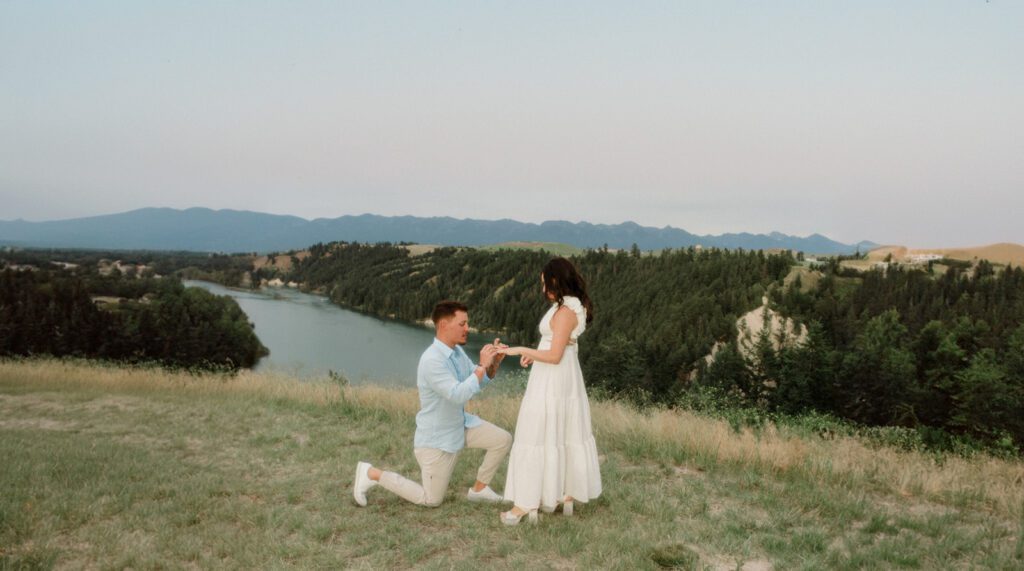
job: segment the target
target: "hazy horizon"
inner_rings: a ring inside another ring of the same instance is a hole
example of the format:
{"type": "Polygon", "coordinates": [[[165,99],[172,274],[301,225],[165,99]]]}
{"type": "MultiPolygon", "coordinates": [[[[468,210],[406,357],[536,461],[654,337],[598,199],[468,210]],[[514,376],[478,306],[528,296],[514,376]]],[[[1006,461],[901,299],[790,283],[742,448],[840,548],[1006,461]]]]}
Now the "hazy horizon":
{"type": "Polygon", "coordinates": [[[226,2],[210,5],[93,1],[65,4],[11,1],[0,4],[0,220],[55,220],[110,214],[148,207],[238,209],[315,219],[367,213],[538,222],[549,220],[682,228],[695,234],[751,233],[820,234],[847,244],[863,240],[916,247],[970,246],[1002,242],[1024,243],[1024,160],[1024,3],[938,0],[822,4],[786,1],[762,5],[723,0],[712,2],[431,3],[395,2],[367,4],[226,2]]]}

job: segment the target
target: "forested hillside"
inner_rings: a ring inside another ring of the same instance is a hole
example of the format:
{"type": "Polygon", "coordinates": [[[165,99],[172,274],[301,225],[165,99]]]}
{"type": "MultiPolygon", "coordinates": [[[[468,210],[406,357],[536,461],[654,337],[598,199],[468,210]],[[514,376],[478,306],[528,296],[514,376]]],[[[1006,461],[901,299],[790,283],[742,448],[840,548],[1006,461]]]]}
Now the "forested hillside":
{"type": "MultiPolygon", "coordinates": [[[[788,255],[767,255],[762,252],[684,249],[664,251],[657,255],[594,250],[574,259],[589,283],[595,307],[595,319],[580,345],[581,357],[589,381],[617,393],[643,391],[663,402],[685,387],[688,375],[716,342],[734,336],[735,317],[757,306],[768,287],[785,276],[794,260],[788,255]]],[[[471,307],[471,326],[501,332],[508,342],[534,344],[538,339],[537,325],[548,306],[541,292],[540,271],[551,255],[543,252],[444,248],[412,257],[405,248],[385,244],[373,246],[343,243],[310,247],[310,256],[296,264],[287,278],[304,283],[310,289],[321,288],[336,303],[364,311],[409,320],[424,320],[439,299],[459,299],[471,307]]]]}
{"type": "Polygon", "coordinates": [[[199,288],[186,288],[176,279],[130,278],[119,275],[99,276],[93,267],[63,270],[0,271],[0,356],[50,355],[108,359],[129,362],[158,362],[165,365],[189,368],[236,368],[253,366],[268,351],[257,338],[247,318],[233,299],[214,295],[199,288]],[[106,297],[99,308],[93,297],[106,297]]]}
{"type": "MultiPolygon", "coordinates": [[[[832,261],[814,288],[803,288],[797,279],[786,289],[781,284],[796,260],[787,253],[770,255],[759,252],[684,249],[647,254],[594,250],[573,258],[590,284],[596,318],[580,344],[585,375],[591,386],[653,402],[713,402],[777,413],[823,412],[871,426],[913,427],[927,445],[948,446],[951,435],[1008,449],[1017,449],[1024,441],[1024,274],[1019,268],[995,269],[990,263],[954,264],[939,278],[922,269],[892,268],[862,273],[845,270],[832,261]],[[737,316],[757,307],[766,292],[779,312],[809,326],[808,341],[775,348],[766,336],[757,342],[754,354],[744,355],[735,344],[737,316]],[[727,342],[707,369],[704,358],[717,340],[727,342]]],[[[536,323],[547,307],[540,293],[539,270],[550,256],[545,253],[444,248],[416,257],[400,246],[343,244],[313,246],[309,257],[296,264],[287,277],[324,292],[340,305],[408,320],[423,320],[438,299],[455,297],[470,305],[473,326],[502,332],[507,340],[518,343],[536,343],[536,323]]]]}
{"type": "Polygon", "coordinates": [[[232,255],[184,251],[123,250],[95,250],[60,248],[9,248],[0,255],[0,269],[6,264],[31,266],[35,268],[53,268],[55,262],[77,266],[90,271],[105,263],[117,261],[129,266],[145,266],[145,270],[136,273],[142,277],[165,276],[174,275],[183,279],[195,279],[211,281],[230,287],[247,287],[255,255],[241,254],[232,255]]]}
{"type": "Polygon", "coordinates": [[[701,381],[753,406],[788,412],[816,410],[871,425],[897,425],[918,428],[925,437],[941,445],[948,434],[958,434],[1010,448],[1024,444],[1024,272],[1019,268],[997,269],[983,261],[973,266],[952,266],[938,278],[923,270],[896,267],[859,274],[837,275],[835,266],[809,291],[802,291],[798,282],[786,290],[776,290],[775,301],[780,310],[811,326],[807,344],[774,352],[764,339],[755,355],[745,361],[732,346],[722,353],[701,381]]]}

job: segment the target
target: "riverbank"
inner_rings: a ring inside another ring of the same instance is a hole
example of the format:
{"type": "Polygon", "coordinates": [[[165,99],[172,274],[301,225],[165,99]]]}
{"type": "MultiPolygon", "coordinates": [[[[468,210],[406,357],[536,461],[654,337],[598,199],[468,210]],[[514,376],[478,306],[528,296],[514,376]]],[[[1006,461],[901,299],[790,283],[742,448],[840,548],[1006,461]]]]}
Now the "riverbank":
{"type": "MultiPolygon", "coordinates": [[[[445,505],[433,510],[412,507],[376,488],[367,508],[355,508],[350,497],[354,462],[364,458],[413,476],[418,472],[410,447],[417,400],[415,391],[341,386],[325,379],[300,383],[289,377],[248,373],[228,377],[44,360],[0,362],[0,487],[0,566],[268,568],[287,566],[336,568],[481,567],[655,568],[660,563],[694,563],[720,569],[1018,567],[1024,555],[1024,465],[980,456],[968,460],[871,448],[854,438],[821,439],[774,429],[737,433],[723,422],[677,411],[639,411],[615,401],[593,403],[594,427],[603,461],[604,495],[573,518],[545,517],[539,526],[503,527],[493,507],[467,503],[462,496],[481,457],[471,450],[460,459],[445,505]]],[[[506,428],[513,427],[520,386],[507,386],[472,404],[473,411],[506,428]]]]}
{"type": "MultiPolygon", "coordinates": [[[[344,308],[330,302],[327,298],[287,288],[278,290],[241,290],[228,288],[210,282],[186,281],[186,286],[199,287],[218,295],[227,295],[234,299],[253,323],[255,333],[271,353],[254,367],[259,372],[275,371],[302,378],[315,378],[333,371],[344,376],[354,384],[384,384],[395,387],[415,387],[415,373],[420,355],[433,339],[433,330],[392,319],[383,318],[344,308]]],[[[472,333],[465,350],[474,357],[484,343],[491,342],[494,338],[472,333]]],[[[516,360],[509,360],[502,364],[503,375],[514,374],[519,368],[516,360]]]]}
{"type": "MultiPolygon", "coordinates": [[[[408,320],[400,318],[394,313],[376,313],[352,306],[333,301],[323,287],[309,288],[305,284],[296,282],[285,282],[280,279],[267,280],[256,287],[246,286],[234,286],[213,278],[207,279],[183,279],[185,285],[203,287],[210,290],[209,285],[219,286],[229,293],[221,293],[221,295],[242,294],[250,294],[265,295],[269,297],[278,297],[283,292],[293,292],[319,298],[337,308],[368,317],[407,326],[413,326],[430,330],[434,330],[434,322],[428,317],[408,320]]],[[[480,335],[501,337],[507,335],[507,331],[499,330],[483,329],[469,327],[470,333],[480,335]]]]}

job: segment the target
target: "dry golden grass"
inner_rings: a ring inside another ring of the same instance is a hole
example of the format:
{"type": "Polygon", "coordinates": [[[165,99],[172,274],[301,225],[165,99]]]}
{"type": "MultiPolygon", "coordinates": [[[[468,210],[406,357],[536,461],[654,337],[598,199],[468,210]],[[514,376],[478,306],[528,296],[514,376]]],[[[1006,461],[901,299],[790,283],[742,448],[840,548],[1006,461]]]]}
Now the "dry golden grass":
{"type": "Polygon", "coordinates": [[[844,260],[840,263],[840,267],[847,268],[859,271],[867,271],[875,268],[876,261],[866,260],[844,260]]]}
{"type": "Polygon", "coordinates": [[[409,245],[400,246],[407,250],[411,256],[419,256],[424,254],[429,253],[440,247],[441,246],[436,245],[426,244],[411,244],[409,245]]]}
{"type": "Polygon", "coordinates": [[[585,249],[568,244],[553,242],[511,241],[510,241],[482,247],[482,249],[492,251],[504,249],[515,250],[546,251],[554,255],[563,256],[572,256],[581,254],[585,249]]]}
{"type": "MultiPolygon", "coordinates": [[[[934,253],[938,253],[952,259],[970,261],[974,259],[985,259],[995,263],[1010,264],[1017,266],[1024,265],[1024,246],[1010,243],[1000,243],[986,246],[967,248],[957,248],[934,250],[934,253]]],[[[914,253],[931,253],[931,250],[914,250],[914,253]]]]}
{"type": "MultiPolygon", "coordinates": [[[[734,431],[727,422],[679,410],[654,409],[642,411],[619,401],[596,401],[592,403],[593,426],[598,441],[609,447],[639,447],[667,460],[679,454],[699,457],[711,462],[765,470],[777,474],[803,474],[810,478],[861,486],[927,502],[950,503],[967,498],[1000,515],[1016,518],[1024,505],[1024,462],[979,455],[972,458],[950,457],[939,459],[930,454],[872,447],[853,437],[810,438],[771,427],[755,432],[751,430],[734,431]]],[[[198,395],[235,395],[266,399],[285,399],[321,406],[339,404],[343,399],[353,405],[403,416],[413,416],[420,405],[415,390],[397,390],[371,386],[343,387],[328,380],[305,382],[282,375],[243,372],[235,376],[197,375],[154,369],[121,368],[82,362],[46,360],[0,361],[0,383],[39,389],[88,388],[112,391],[172,391],[198,395]]],[[[502,426],[514,426],[519,404],[517,397],[493,396],[472,401],[468,409],[502,426]]]]}
{"type": "MultiPolygon", "coordinates": [[[[292,268],[292,255],[286,254],[273,256],[273,265],[283,271],[290,271],[292,268]]],[[[253,259],[252,263],[253,269],[257,270],[266,266],[271,265],[271,256],[260,256],[253,259]]],[[[307,258],[311,252],[303,250],[294,254],[294,257],[300,260],[307,258]]]]}
{"type": "Polygon", "coordinates": [[[799,277],[801,285],[801,291],[811,291],[815,289],[820,281],[825,276],[822,272],[797,265],[792,267],[789,273],[783,280],[783,288],[787,290],[799,277]]]}
{"type": "Polygon", "coordinates": [[[913,249],[902,246],[884,246],[873,250],[866,255],[871,262],[882,261],[891,253],[893,261],[902,261],[911,256],[918,255],[937,254],[953,260],[972,261],[979,259],[984,259],[994,263],[1003,264],[1011,264],[1015,266],[1024,265],[1024,245],[1009,243],[999,243],[990,245],[974,247],[954,248],[913,249]]]}
{"type": "Polygon", "coordinates": [[[903,260],[908,254],[908,249],[904,246],[883,246],[872,250],[866,254],[866,258],[873,262],[884,261],[890,254],[894,260],[903,260]]]}
{"type": "Polygon", "coordinates": [[[945,458],[940,465],[932,455],[884,448],[871,448],[856,438],[814,439],[785,434],[771,427],[756,434],[748,429],[737,434],[726,422],[701,416],[686,411],[664,410],[644,415],[617,403],[596,403],[594,412],[595,426],[602,435],[612,439],[631,433],[663,443],[680,446],[689,451],[723,462],[760,467],[776,472],[803,471],[817,478],[843,480],[852,483],[875,483],[902,496],[934,500],[942,500],[964,494],[983,499],[992,509],[1004,514],[1016,514],[1024,501],[1024,464],[985,456],[968,459],[956,457],[945,458]]]}

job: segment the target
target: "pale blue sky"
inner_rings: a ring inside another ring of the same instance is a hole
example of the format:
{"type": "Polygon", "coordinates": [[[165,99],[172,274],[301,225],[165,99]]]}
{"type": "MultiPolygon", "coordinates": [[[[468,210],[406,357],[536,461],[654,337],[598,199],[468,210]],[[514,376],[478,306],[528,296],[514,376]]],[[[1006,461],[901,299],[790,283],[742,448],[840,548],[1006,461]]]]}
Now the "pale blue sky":
{"type": "Polygon", "coordinates": [[[1024,240],[1024,2],[1018,0],[605,2],[23,2],[0,0],[0,219],[46,220],[110,213],[148,206],[236,208],[316,218],[365,213],[603,222],[677,226],[697,233],[750,232],[822,233],[845,242],[863,239],[925,247],[1024,240]]]}

